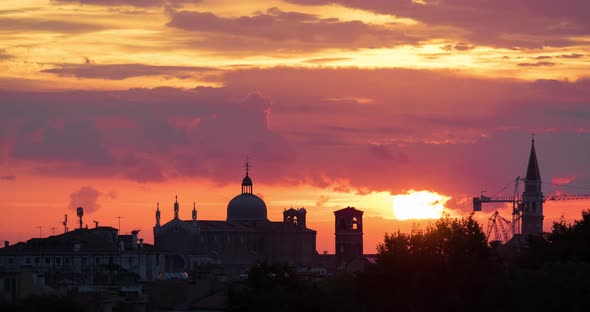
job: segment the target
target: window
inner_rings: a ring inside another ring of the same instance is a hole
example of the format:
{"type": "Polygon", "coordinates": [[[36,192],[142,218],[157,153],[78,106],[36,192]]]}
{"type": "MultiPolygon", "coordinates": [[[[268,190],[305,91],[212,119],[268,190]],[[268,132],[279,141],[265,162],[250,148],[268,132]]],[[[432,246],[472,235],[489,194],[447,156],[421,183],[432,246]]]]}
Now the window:
{"type": "Polygon", "coordinates": [[[31,259],[28,257],[26,257],[25,262],[27,264],[31,264],[31,259]]]}
{"type": "Polygon", "coordinates": [[[101,263],[100,259],[101,261],[100,257],[96,257],[95,260],[95,264],[100,264],[101,263]]]}
{"type": "Polygon", "coordinates": [[[352,219],[352,230],[357,230],[359,229],[358,222],[358,221],[356,217],[352,219]]]}
{"type": "Polygon", "coordinates": [[[14,262],[14,258],[13,257],[9,257],[8,260],[8,264],[13,264],[14,262]]]}
{"type": "Polygon", "coordinates": [[[64,264],[70,264],[70,259],[71,258],[68,257],[64,258],[64,264]]]}
{"type": "Polygon", "coordinates": [[[45,264],[50,264],[50,258],[49,257],[45,257],[45,264]]]}
{"type": "Polygon", "coordinates": [[[87,262],[87,257],[82,257],[81,261],[82,265],[86,265],[88,261],[87,262]]]}
{"type": "Polygon", "coordinates": [[[37,266],[40,262],[40,261],[39,257],[35,257],[34,260],[34,261],[37,266]]]}
{"type": "Polygon", "coordinates": [[[55,262],[57,265],[61,265],[61,259],[62,261],[61,257],[56,257],[55,262]]]}

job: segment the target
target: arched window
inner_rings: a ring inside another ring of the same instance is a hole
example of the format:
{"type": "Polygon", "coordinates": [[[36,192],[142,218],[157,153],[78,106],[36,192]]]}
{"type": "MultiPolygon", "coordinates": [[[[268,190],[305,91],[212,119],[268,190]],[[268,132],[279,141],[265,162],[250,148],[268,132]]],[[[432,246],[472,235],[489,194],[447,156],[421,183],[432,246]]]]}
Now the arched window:
{"type": "Polygon", "coordinates": [[[297,226],[298,222],[297,216],[293,216],[292,222],[295,226],[296,224],[297,226]]]}
{"type": "Polygon", "coordinates": [[[357,218],[356,217],[352,219],[352,230],[358,230],[359,228],[359,226],[357,218]]]}

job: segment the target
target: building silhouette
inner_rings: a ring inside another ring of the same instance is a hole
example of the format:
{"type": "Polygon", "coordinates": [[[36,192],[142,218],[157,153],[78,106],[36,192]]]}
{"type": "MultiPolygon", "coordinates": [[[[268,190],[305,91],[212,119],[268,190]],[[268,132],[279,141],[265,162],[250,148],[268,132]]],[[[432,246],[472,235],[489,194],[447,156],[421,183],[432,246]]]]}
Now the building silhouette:
{"type": "Polygon", "coordinates": [[[295,266],[313,265],[316,255],[316,231],[306,227],[306,208],[291,208],[283,210],[283,221],[270,221],[267,217],[267,208],[264,200],[253,193],[253,183],[248,171],[248,164],[246,164],[247,170],[241,184],[241,192],[228,203],[226,220],[197,220],[197,205],[193,204],[191,220],[182,220],[179,215],[180,205],[177,198],[174,204],[174,218],[161,225],[159,204],[156,211],[156,222],[153,229],[155,246],[169,252],[167,259],[167,271],[192,271],[203,265],[220,265],[226,271],[240,272],[258,262],[265,261],[271,263],[285,263],[295,266]]]}
{"type": "Polygon", "coordinates": [[[531,234],[536,235],[541,235],[543,232],[543,209],[544,197],[541,186],[542,186],[540,172],[535,149],[535,140],[533,139],[531,143],[531,148],[524,184],[524,191],[522,195],[522,233],[525,237],[531,234]]]}
{"type": "Polygon", "coordinates": [[[131,235],[119,235],[119,231],[113,227],[103,226],[97,227],[91,229],[83,228],[44,238],[33,238],[25,242],[20,242],[0,249],[0,296],[10,301],[36,294],[41,294],[62,287],[81,287],[85,285],[91,285],[100,286],[110,290],[118,290],[122,284],[127,285],[127,290],[136,286],[135,291],[141,293],[141,288],[138,283],[154,281],[164,269],[164,256],[157,248],[138,238],[138,231],[133,231],[131,235]]]}
{"type": "Polygon", "coordinates": [[[353,207],[348,207],[334,212],[335,218],[335,248],[336,261],[339,263],[343,263],[361,257],[363,254],[363,225],[362,218],[363,212],[353,207]]]}

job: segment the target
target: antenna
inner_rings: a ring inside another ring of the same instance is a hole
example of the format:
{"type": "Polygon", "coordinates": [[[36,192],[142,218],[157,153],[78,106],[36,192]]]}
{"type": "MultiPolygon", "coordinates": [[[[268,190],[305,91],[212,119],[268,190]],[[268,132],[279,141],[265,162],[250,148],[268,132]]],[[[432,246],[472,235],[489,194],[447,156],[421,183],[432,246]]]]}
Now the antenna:
{"type": "Polygon", "coordinates": [[[56,235],[55,234],[55,229],[57,228],[54,227],[49,228],[52,230],[52,236],[56,235]]]}
{"type": "Polygon", "coordinates": [[[66,214],[65,213],[64,221],[62,223],[64,226],[64,233],[67,233],[68,231],[67,225],[68,217],[67,219],[68,215],[66,214]]]}
{"type": "Polygon", "coordinates": [[[249,173],[249,169],[251,168],[251,166],[248,160],[248,158],[247,156],[246,163],[245,162],[244,167],[246,170],[246,175],[247,177],[249,173]]]}
{"type": "Polygon", "coordinates": [[[116,218],[118,219],[118,229],[120,233],[121,230],[121,218],[125,218],[121,216],[117,216],[116,218]]]}
{"type": "Polygon", "coordinates": [[[82,207],[78,207],[77,210],[77,215],[79,218],[80,229],[82,229],[83,225],[83,220],[82,220],[84,213],[83,209],[82,207]]]}
{"type": "Polygon", "coordinates": [[[38,226],[35,228],[39,228],[39,238],[43,237],[42,236],[42,226],[38,226]]]}

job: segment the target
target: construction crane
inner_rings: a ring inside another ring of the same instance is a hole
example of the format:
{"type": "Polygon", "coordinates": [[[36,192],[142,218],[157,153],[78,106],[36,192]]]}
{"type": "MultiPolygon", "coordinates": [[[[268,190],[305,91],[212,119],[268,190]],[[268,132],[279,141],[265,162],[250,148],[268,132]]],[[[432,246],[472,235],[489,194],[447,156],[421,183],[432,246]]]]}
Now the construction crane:
{"type": "MultiPolygon", "coordinates": [[[[520,194],[519,189],[520,182],[524,182],[526,180],[519,176],[510,183],[514,183],[514,191],[512,197],[489,197],[484,195],[485,191],[482,191],[479,197],[473,197],[473,212],[482,211],[482,203],[512,203],[512,221],[510,223],[511,227],[511,231],[513,235],[521,233],[521,221],[524,210],[523,200],[520,194]]],[[[557,194],[554,195],[543,197],[543,202],[548,201],[579,200],[590,199],[590,194],[557,194]]]]}
{"type": "Polygon", "coordinates": [[[502,243],[506,243],[513,236],[511,231],[512,225],[511,227],[512,222],[504,218],[496,211],[488,220],[487,234],[486,238],[491,245],[497,242],[502,243]]]}
{"type": "Polygon", "coordinates": [[[481,191],[480,197],[473,197],[473,212],[482,211],[482,203],[512,203],[512,220],[510,223],[511,231],[513,234],[520,233],[520,224],[519,222],[522,216],[522,200],[519,193],[519,182],[524,180],[519,176],[511,183],[514,183],[514,189],[512,197],[496,198],[489,197],[484,195],[485,191],[481,191]]]}
{"type": "MultiPolygon", "coordinates": [[[[482,211],[482,203],[512,203],[512,220],[510,223],[513,235],[542,235],[543,231],[543,203],[548,200],[571,200],[590,199],[590,194],[571,195],[567,194],[560,194],[547,197],[542,194],[542,182],[536,154],[534,134],[533,134],[528,164],[526,171],[525,178],[518,177],[511,182],[514,184],[514,191],[511,197],[505,198],[496,198],[484,195],[484,191],[481,192],[480,197],[473,197],[473,207],[474,211],[482,211]],[[521,181],[524,185],[522,195],[518,190],[521,181]]],[[[510,184],[502,190],[507,188],[510,184]]]]}

